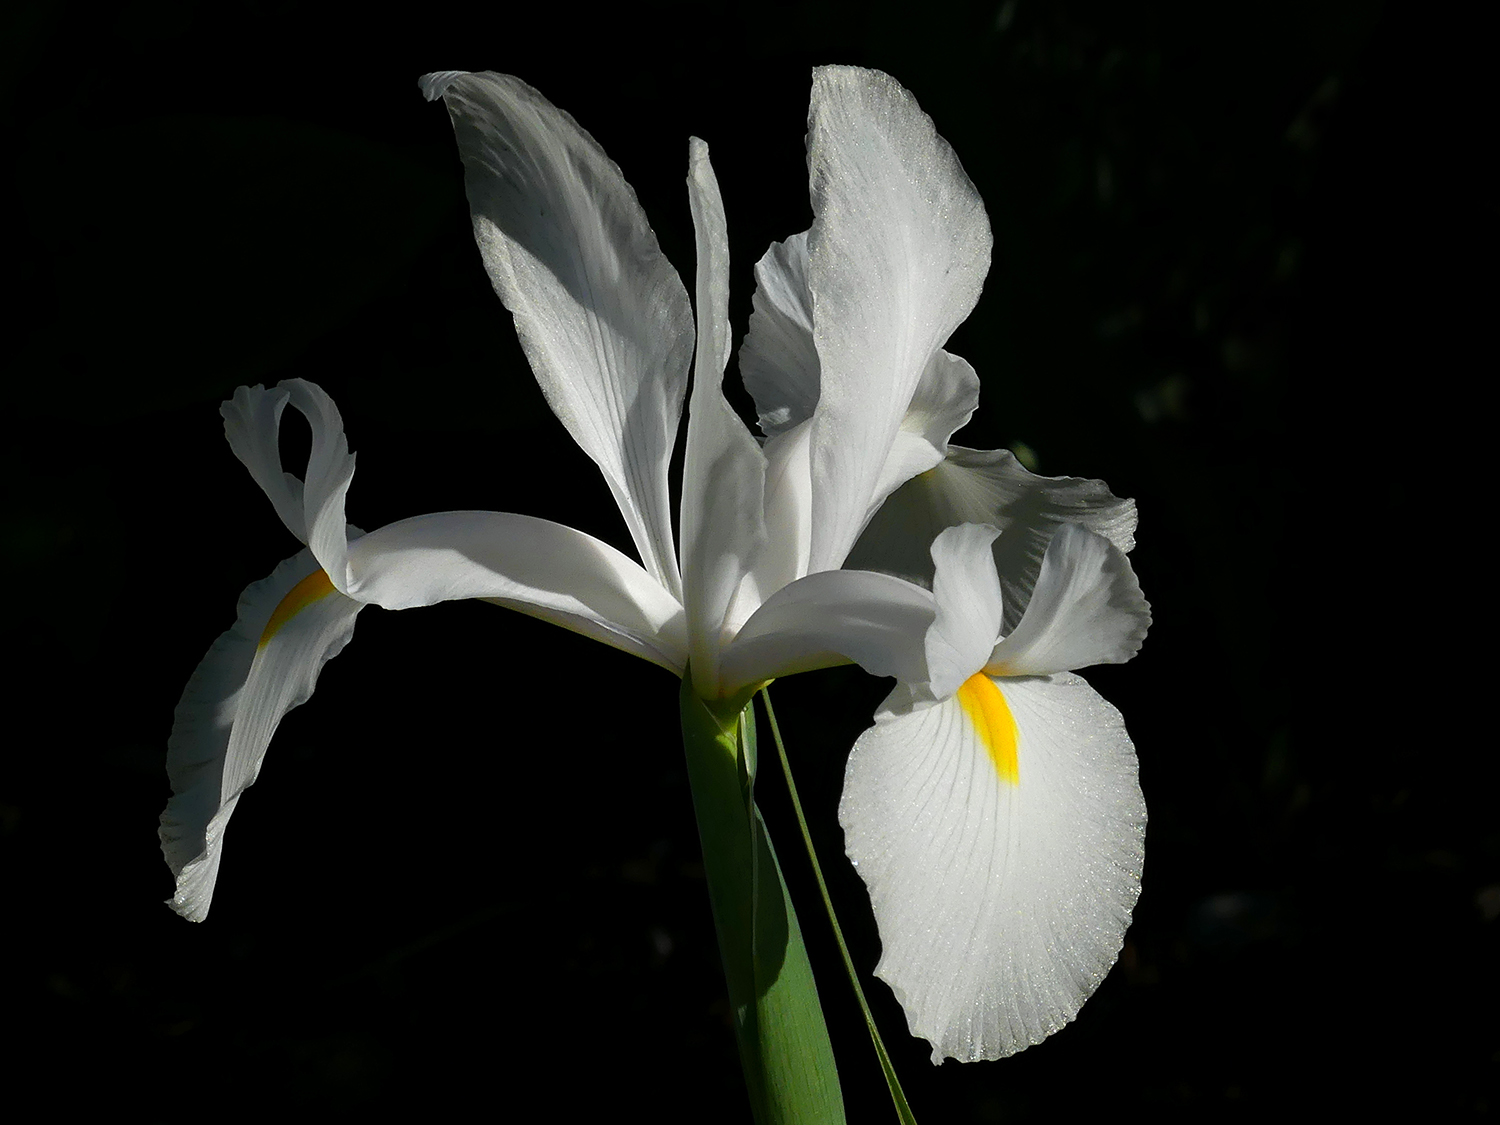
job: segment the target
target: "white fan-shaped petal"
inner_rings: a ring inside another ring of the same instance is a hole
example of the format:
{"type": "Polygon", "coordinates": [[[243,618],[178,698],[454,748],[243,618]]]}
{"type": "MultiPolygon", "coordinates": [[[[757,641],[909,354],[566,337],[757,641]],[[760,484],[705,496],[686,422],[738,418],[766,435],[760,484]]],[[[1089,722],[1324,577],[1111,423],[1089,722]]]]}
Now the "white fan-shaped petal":
{"type": "Polygon", "coordinates": [[[220,864],[225,827],[243,791],[255,781],[272,735],[284,713],[311,697],[319,670],[351,639],[355,617],[364,604],[337,593],[309,550],[305,549],[241,594],[235,625],[214,643],[191,677],[177,707],[167,752],[167,767],[174,794],[161,817],[160,837],[163,853],[178,883],[170,907],[192,921],[201,921],[208,913],[220,864]]]}
{"type": "Polygon", "coordinates": [[[1002,530],[993,547],[1005,602],[1003,632],[1013,630],[1029,601],[1046,547],[1062,523],[1078,523],[1104,536],[1124,552],[1134,548],[1135,502],[1114,497],[1103,482],[1064,477],[1048,478],[1029,473],[1008,450],[980,451],[950,445],[945,461],[895,490],[869,523],[845,565],[896,574],[923,584],[931,583],[933,572],[928,546],[943,529],[963,523],[988,523],[1002,530]]]}
{"type": "Polygon", "coordinates": [[[1046,550],[1035,589],[1022,619],[1011,634],[996,646],[985,667],[992,675],[1029,676],[1075,670],[1099,663],[1125,663],[1139,650],[1151,622],[1149,609],[1126,555],[1106,539],[1075,524],[1063,524],[1046,550]]]}
{"type": "Polygon", "coordinates": [[[1017,731],[1015,782],[1002,778],[987,746],[958,698],[876,723],[857,742],[848,764],[840,813],[848,852],[869,890],[884,949],[876,973],[890,985],[907,1013],[911,1032],[932,1042],[934,1063],[948,1056],[962,1061],[1001,1058],[1041,1041],[1073,1018],[1117,957],[1140,886],[1145,818],[1133,749],[1118,712],[1078,677],[1064,674],[1048,679],[998,682],[1017,731]]]}
{"type": "Polygon", "coordinates": [[[812,298],[807,282],[807,231],[772,245],[755,267],[756,286],[748,330],[739,352],[739,365],[745,387],[755,401],[761,429],[770,438],[810,418],[819,398],[819,361],[813,337],[812,298]]]}
{"type": "Polygon", "coordinates": [[[681,595],[667,487],[667,471],[680,417],[694,335],[686,290],[661,250],[631,187],[593,138],[530,86],[504,74],[446,72],[426,76],[421,84],[427,98],[445,101],[456,132],[476,236],[484,265],[502,302],[513,314],[521,342],[549,404],[576,441],[600,467],[614,495],[646,567],[671,594],[681,595]]]}
{"type": "Polygon", "coordinates": [[[935,573],[933,592],[937,614],[925,640],[931,694],[939,700],[953,695],[965,681],[989,659],[1000,631],[1001,593],[992,560],[991,545],[998,532],[988,525],[967,524],[945,530],[932,544],[935,573]]]}
{"type": "Polygon", "coordinates": [[[486,512],[451,512],[420,516],[388,525],[353,542],[350,548],[351,592],[361,600],[395,610],[472,597],[486,599],[551,622],[656,663],[680,676],[687,664],[687,634],[681,604],[636,562],[600,540],[560,524],[518,514],[486,512]]]}
{"type": "Polygon", "coordinates": [[[731,608],[767,537],[764,523],[766,460],[758,444],[722,394],[722,376],[729,352],[728,290],[729,250],[722,199],[705,143],[693,137],[690,149],[689,196],[696,234],[698,337],[683,479],[682,525],[684,598],[689,622],[692,677],[699,694],[710,697],[717,693],[719,653],[729,638],[731,608]]]}
{"type": "Polygon", "coordinates": [[[877,484],[910,403],[933,355],[973,308],[989,265],[991,235],[981,200],[953,152],[907,90],[883,73],[848,67],[824,67],[815,72],[809,123],[808,151],[814,221],[808,237],[808,283],[812,295],[814,337],[820,364],[820,394],[813,420],[812,465],[814,505],[811,570],[841,566],[864,525],[877,484]]]}

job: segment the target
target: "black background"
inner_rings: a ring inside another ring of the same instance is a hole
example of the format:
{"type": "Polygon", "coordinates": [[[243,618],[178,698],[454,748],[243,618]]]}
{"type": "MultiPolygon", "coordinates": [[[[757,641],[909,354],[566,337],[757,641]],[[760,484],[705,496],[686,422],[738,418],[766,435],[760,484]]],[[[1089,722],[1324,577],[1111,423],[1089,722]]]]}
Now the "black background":
{"type": "MultiPolygon", "coordinates": [[[[885,68],[914,92],[980,188],[995,232],[994,262],[979,308],[949,343],[985,380],[979,413],[957,440],[981,448],[1024,443],[1042,472],[1104,478],[1142,513],[1134,561],[1156,619],[1139,659],[1089,676],[1130,723],[1151,818],[1143,894],[1120,963],[1071,1027],[1009,1061],[934,1069],[879,982],[869,992],[920,1121],[1037,1121],[1104,1111],[1260,1116],[1295,1106],[1476,1116],[1494,1110],[1500,862],[1491,753],[1463,717],[1488,668],[1439,636],[1446,624],[1476,627],[1487,483],[1463,464],[1483,288],[1463,268],[1492,248],[1492,204],[1480,209],[1471,31],[1398,7],[1344,3],[757,5],[707,18],[692,5],[370,13],[275,3],[20,4],[4,34],[9,298],[5,527],[12,671],[0,779],[0,862],[8,952],[0,978],[11,1099],[140,1120],[262,1119],[267,1112],[593,1121],[643,1106],[656,1121],[746,1121],[676,729],[676,685],[657,668],[484,604],[361,615],[356,643],[326,669],[314,701],[288,717],[234,822],[211,920],[193,927],[159,905],[172,888],[153,833],[167,791],[161,760],[177,693],[244,588],[296,547],[223,441],[216,405],[239,384],[309,377],[335,395],[359,460],[348,517],[367,529],[423,511],[476,508],[539,514],[629,544],[603,483],[549,413],[477,260],[447,116],[415,89],[429,68],[515,72],[577,118],[624,168],[671,259],[691,284],[692,238],[684,184],[688,135],[708,140],[729,212],[736,344],[748,318],[752,265],[769,243],[808,226],[803,139],[810,66],[835,61],[885,68]]],[[[851,669],[789,679],[774,694],[856,961],[868,973],[879,945],[835,819],[844,756],[887,686],[851,669]]],[[[778,778],[766,775],[762,793],[818,972],[853,1122],[890,1120],[881,1079],[813,898],[778,778]]]]}

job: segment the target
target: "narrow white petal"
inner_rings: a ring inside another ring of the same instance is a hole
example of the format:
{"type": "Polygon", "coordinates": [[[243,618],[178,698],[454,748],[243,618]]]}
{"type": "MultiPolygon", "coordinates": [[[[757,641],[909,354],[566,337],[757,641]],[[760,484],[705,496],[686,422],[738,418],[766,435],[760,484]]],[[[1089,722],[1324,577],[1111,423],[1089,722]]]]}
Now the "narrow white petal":
{"type": "Polygon", "coordinates": [[[631,187],[593,138],[528,85],[506,75],[445,72],[421,80],[427,98],[445,100],[458,140],[477,242],[494,289],[513,315],[520,340],[548,402],[575,440],[600,465],[648,571],[675,597],[681,593],[670,518],[667,473],[685,392],[694,330],[686,290],[661,250],[631,187]]]}
{"type": "Polygon", "coordinates": [[[307,542],[315,557],[340,590],[345,590],[347,585],[345,500],[355,467],[355,460],[349,449],[340,414],[331,398],[319,386],[300,379],[289,379],[280,384],[290,392],[290,404],[302,412],[310,422],[312,439],[304,486],[304,509],[308,532],[307,542]]]}
{"type": "Polygon", "coordinates": [[[235,625],[215,642],[191,677],[177,708],[166,757],[173,795],[161,817],[160,838],[164,855],[178,882],[169,906],[192,921],[202,921],[209,911],[222,855],[224,829],[241,795],[255,780],[272,736],[284,713],[311,697],[319,670],[351,639],[355,617],[363,605],[336,592],[310,551],[305,549],[242,593],[235,625]]]}
{"type": "Polygon", "coordinates": [[[999,532],[987,525],[966,524],[944,531],[933,543],[931,551],[936,566],[933,590],[937,616],[925,639],[931,695],[942,700],[953,695],[964,682],[988,661],[1000,632],[1002,597],[992,558],[991,544],[999,532]]]}
{"type": "Polygon", "coordinates": [[[287,379],[270,391],[261,386],[238,388],[233,397],[220,406],[230,447],[269,497],[283,521],[297,538],[312,548],[315,558],[339,590],[347,592],[345,499],[355,468],[355,457],[350,453],[341,417],[331,398],[317,385],[301,379],[287,379]],[[278,437],[282,412],[288,403],[304,415],[310,425],[312,441],[304,480],[282,469],[278,437]]]}
{"type": "Polygon", "coordinates": [[[814,420],[812,459],[814,506],[811,569],[829,569],[841,565],[864,525],[879,478],[916,388],[935,352],[973,308],[989,265],[991,235],[982,202],[958,160],[911,95],[886,74],[847,67],[826,67],[815,71],[808,141],[814,222],[808,239],[808,283],[813,296],[814,337],[820,364],[820,394],[814,420]]]}
{"type": "Polygon", "coordinates": [[[884,949],[876,973],[890,985],[907,1013],[911,1032],[932,1042],[934,1062],[1001,1058],[1038,1042],[1072,1020],[1117,957],[1140,886],[1145,818],[1133,749],[1118,712],[1077,676],[1063,674],[1046,680],[1002,681],[997,688],[1017,732],[1011,781],[1003,777],[989,743],[958,698],[876,723],[858,741],[849,759],[840,811],[847,851],[869,889],[884,949]]]}
{"type": "Polygon", "coordinates": [[[1126,555],[1106,539],[1075,524],[1063,524],[1045,552],[1036,586],[1022,619],[1011,634],[996,646],[985,668],[993,675],[1030,676],[1075,670],[1095,664],[1127,662],[1139,650],[1151,622],[1149,609],[1126,555]]]}
{"type": "Polygon", "coordinates": [[[559,625],[656,663],[680,676],[687,663],[686,629],[681,604],[638,564],[608,544],[566,526],[524,515],[488,512],[452,512],[421,516],[388,525],[351,543],[349,556],[353,596],[395,610],[467,598],[485,598],[559,625]]]}
{"type": "Polygon", "coordinates": [[[946,459],[930,471],[912,479],[891,495],[866,528],[846,565],[892,573],[926,585],[932,581],[933,566],[928,546],[943,529],[963,523],[988,523],[1002,530],[993,548],[1005,601],[1004,632],[1014,629],[1030,598],[1046,547],[1061,524],[1075,522],[1103,535],[1123,551],[1133,549],[1136,520],[1135,502],[1114,497],[1103,482],[1064,477],[1048,478],[1029,473],[1008,450],[980,451],[950,445],[946,459]]]}
{"type": "Polygon", "coordinates": [[[706,697],[717,693],[719,653],[728,639],[730,609],[766,538],[764,519],[766,462],[759,446],[722,394],[722,376],[729,353],[728,290],[729,250],[722,198],[709,160],[707,144],[693,137],[690,149],[689,196],[696,234],[698,338],[684,469],[682,519],[684,599],[689,623],[692,673],[697,690],[706,697]]]}
{"type": "Polygon", "coordinates": [[[726,695],[740,688],[798,672],[853,662],[875,675],[917,682],[927,680],[922,642],[935,612],[930,592],[892,576],[856,571],[827,571],[807,576],[777,591],[752,615],[721,658],[721,681],[726,695]]]}
{"type": "Polygon", "coordinates": [[[761,429],[770,438],[811,418],[819,396],[819,363],[813,336],[812,296],[807,283],[807,231],[772,245],[755,267],[756,286],[748,331],[739,351],[739,364],[745,387],[755,401],[761,429]]]}

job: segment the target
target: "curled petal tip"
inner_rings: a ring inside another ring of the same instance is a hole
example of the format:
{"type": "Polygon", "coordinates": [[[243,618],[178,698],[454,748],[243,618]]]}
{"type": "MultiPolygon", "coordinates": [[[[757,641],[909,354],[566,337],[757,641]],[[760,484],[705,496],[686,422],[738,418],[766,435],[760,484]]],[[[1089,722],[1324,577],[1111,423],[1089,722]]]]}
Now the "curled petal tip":
{"type": "Polygon", "coordinates": [[[427,101],[439,100],[452,83],[470,72],[453,70],[433,72],[421,76],[418,81],[420,89],[427,101]]]}

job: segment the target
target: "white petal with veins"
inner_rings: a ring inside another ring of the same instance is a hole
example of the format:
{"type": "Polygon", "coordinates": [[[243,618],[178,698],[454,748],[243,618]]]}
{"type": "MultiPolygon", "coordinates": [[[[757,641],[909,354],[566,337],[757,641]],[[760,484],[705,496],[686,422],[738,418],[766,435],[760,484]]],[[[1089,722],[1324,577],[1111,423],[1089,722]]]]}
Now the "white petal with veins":
{"type": "Polygon", "coordinates": [[[870,892],[883,945],[876,973],[891,986],[907,1014],[911,1032],[932,1042],[933,1062],[1000,1058],[1039,1042],[1073,1018],[1117,958],[1140,886],[1145,818],[1133,749],[1118,712],[1077,676],[1065,674],[1046,679],[997,681],[1015,725],[1017,780],[1003,779],[982,736],[958,698],[878,722],[859,739],[849,759],[839,814],[848,852],[870,892]]]}

